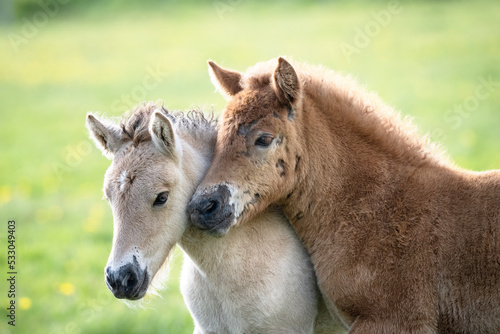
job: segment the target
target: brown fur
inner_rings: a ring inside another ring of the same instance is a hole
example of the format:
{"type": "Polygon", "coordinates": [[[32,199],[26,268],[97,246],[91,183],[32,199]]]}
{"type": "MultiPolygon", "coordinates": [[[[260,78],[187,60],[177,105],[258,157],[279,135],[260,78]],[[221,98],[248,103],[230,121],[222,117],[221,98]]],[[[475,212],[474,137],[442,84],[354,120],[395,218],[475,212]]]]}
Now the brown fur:
{"type": "MultiPolygon", "coordinates": [[[[235,200],[235,224],[242,224],[271,204],[279,204],[311,255],[321,289],[332,313],[339,315],[352,333],[500,333],[500,175],[499,171],[471,172],[455,167],[433,146],[420,136],[408,120],[404,120],[374,94],[363,91],[353,80],[325,69],[287,62],[281,58],[256,66],[241,76],[239,89],[234,89],[220,120],[214,161],[197,191],[204,192],[218,184],[230,184],[235,200]],[[275,138],[268,148],[255,145],[261,133],[269,133],[275,138]]],[[[212,67],[213,80],[224,89],[224,69],[212,67]]]]}

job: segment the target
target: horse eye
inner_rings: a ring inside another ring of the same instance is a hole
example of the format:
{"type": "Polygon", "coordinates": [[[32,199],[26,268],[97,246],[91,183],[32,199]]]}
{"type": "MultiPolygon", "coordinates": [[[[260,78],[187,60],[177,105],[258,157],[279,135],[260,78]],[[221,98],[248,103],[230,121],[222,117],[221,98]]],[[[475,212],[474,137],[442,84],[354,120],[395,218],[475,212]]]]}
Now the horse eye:
{"type": "Polygon", "coordinates": [[[162,192],[158,194],[153,204],[153,206],[161,206],[165,204],[167,202],[168,198],[168,192],[162,192]]]}
{"type": "Polygon", "coordinates": [[[264,133],[266,134],[263,134],[257,138],[254,144],[257,146],[267,147],[268,146],[273,142],[274,136],[268,133],[264,133]]]}

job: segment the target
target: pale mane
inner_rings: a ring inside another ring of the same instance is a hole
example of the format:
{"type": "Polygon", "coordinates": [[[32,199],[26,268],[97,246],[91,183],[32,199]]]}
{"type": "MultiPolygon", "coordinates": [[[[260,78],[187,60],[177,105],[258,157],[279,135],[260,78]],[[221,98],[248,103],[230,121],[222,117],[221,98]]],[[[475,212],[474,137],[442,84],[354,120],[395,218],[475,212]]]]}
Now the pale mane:
{"type": "Polygon", "coordinates": [[[144,102],[126,113],[120,123],[120,127],[122,131],[122,139],[125,141],[130,141],[135,145],[152,140],[148,128],[151,117],[156,110],[162,112],[172,123],[177,133],[182,137],[186,135],[187,138],[199,140],[213,141],[216,136],[216,121],[212,115],[206,116],[201,110],[192,110],[187,112],[173,111],[168,111],[162,104],[153,102],[144,102]]]}

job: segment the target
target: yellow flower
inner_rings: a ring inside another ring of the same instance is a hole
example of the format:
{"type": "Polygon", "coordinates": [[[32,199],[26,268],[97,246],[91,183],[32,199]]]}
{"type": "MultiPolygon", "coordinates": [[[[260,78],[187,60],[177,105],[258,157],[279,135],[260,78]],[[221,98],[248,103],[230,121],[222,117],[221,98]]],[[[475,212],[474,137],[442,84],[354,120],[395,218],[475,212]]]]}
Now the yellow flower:
{"type": "Polygon", "coordinates": [[[22,297],[19,301],[19,305],[22,310],[27,310],[31,308],[32,304],[32,302],[30,298],[26,297],[22,297]]]}
{"type": "Polygon", "coordinates": [[[75,291],[73,284],[66,282],[65,283],[61,283],[59,286],[59,291],[63,294],[67,296],[74,294],[74,289],[75,291]]]}
{"type": "Polygon", "coordinates": [[[0,203],[7,203],[10,201],[11,197],[11,192],[9,187],[7,186],[3,186],[1,187],[0,188],[0,203]]]}

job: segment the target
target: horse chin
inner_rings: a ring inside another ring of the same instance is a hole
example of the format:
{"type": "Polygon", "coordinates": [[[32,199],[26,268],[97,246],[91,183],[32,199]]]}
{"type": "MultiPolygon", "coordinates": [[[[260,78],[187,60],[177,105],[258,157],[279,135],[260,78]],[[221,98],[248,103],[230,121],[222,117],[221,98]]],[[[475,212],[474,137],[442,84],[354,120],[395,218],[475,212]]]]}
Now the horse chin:
{"type": "Polygon", "coordinates": [[[233,211],[226,218],[216,225],[206,230],[210,234],[217,237],[221,237],[228,233],[230,229],[235,228],[247,222],[253,218],[257,214],[256,209],[255,202],[251,201],[243,206],[243,210],[241,212],[234,214],[234,205],[232,205],[233,211]]]}
{"type": "Polygon", "coordinates": [[[234,224],[235,226],[235,221],[234,214],[232,213],[223,218],[217,224],[212,226],[208,228],[200,228],[209,234],[215,237],[221,237],[228,233],[228,232],[234,224]]]}

